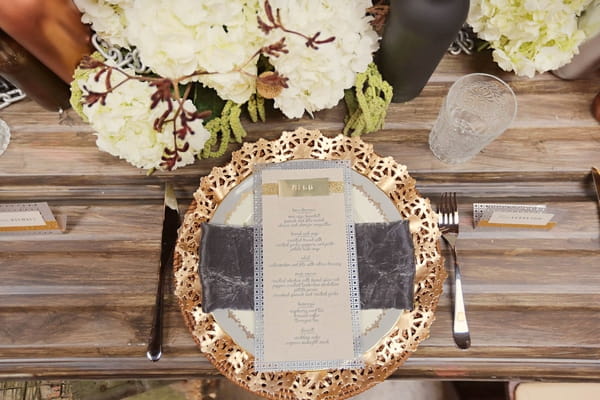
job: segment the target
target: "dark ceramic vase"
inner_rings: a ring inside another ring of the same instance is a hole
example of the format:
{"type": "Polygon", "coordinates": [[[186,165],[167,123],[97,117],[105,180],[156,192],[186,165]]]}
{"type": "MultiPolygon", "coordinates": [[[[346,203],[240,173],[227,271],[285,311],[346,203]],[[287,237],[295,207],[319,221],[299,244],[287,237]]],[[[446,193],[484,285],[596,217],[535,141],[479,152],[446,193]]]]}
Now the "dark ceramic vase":
{"type": "Polygon", "coordinates": [[[393,102],[406,102],[419,95],[450,45],[457,36],[467,17],[469,8],[469,0],[391,0],[389,13],[380,45],[380,49],[376,55],[376,62],[383,78],[393,86],[393,102]]]}

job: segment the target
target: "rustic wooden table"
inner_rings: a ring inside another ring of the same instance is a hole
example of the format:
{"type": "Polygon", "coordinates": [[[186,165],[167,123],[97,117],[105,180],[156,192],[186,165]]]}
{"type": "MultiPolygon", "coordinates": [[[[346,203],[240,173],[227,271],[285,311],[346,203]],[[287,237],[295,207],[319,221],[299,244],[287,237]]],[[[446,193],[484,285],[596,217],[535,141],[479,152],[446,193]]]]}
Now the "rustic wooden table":
{"type": "MultiPolygon", "coordinates": [[[[407,166],[421,193],[435,201],[442,191],[458,191],[462,221],[459,248],[468,316],[472,334],[472,346],[468,351],[456,348],[451,335],[451,305],[447,290],[442,296],[430,337],[394,376],[448,379],[513,379],[600,380],[600,218],[591,183],[590,166],[600,166],[600,124],[591,117],[590,104],[600,88],[600,73],[587,80],[563,81],[547,73],[528,80],[498,70],[487,55],[445,57],[421,95],[408,103],[391,105],[384,130],[363,137],[382,155],[389,155],[407,166]],[[470,162],[448,167],[433,157],[427,145],[428,134],[450,84],[463,74],[475,71],[493,73],[510,82],[519,100],[518,116],[510,129],[470,162]],[[550,231],[512,232],[481,232],[471,228],[471,208],[474,201],[544,203],[557,214],[558,225],[550,231]]],[[[164,181],[172,182],[184,211],[201,178],[212,166],[226,164],[228,157],[200,162],[173,172],[150,175],[97,149],[91,128],[77,118],[60,124],[57,114],[46,112],[31,101],[23,101],[0,111],[0,116],[12,129],[12,141],[0,160],[0,202],[47,201],[55,214],[69,217],[66,234],[15,239],[0,237],[0,378],[184,377],[216,374],[194,344],[172,294],[167,299],[164,359],[152,364],[145,356],[157,280],[164,181]]],[[[342,128],[343,107],[318,113],[314,119],[286,121],[274,114],[266,124],[245,123],[251,142],[261,137],[270,139],[301,126],[335,136],[342,128]]]]}

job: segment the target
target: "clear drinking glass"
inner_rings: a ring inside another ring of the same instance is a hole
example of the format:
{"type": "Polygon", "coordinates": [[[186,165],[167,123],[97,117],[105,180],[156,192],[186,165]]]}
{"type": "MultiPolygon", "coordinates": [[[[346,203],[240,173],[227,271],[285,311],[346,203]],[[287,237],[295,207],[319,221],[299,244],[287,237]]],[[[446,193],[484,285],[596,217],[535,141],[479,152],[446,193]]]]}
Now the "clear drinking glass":
{"type": "Polygon", "coordinates": [[[486,146],[504,132],[516,116],[517,104],[515,95],[511,88],[502,80],[492,75],[480,73],[474,73],[463,76],[452,85],[443,103],[436,122],[429,136],[430,149],[437,158],[447,163],[454,164],[467,161],[477,154],[486,146]]]}

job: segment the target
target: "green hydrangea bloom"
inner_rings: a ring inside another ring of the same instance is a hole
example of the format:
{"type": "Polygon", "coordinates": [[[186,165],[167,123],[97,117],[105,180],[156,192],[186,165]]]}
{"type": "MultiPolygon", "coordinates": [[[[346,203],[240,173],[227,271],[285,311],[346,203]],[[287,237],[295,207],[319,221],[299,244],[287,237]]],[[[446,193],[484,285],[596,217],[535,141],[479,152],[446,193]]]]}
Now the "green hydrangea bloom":
{"type": "Polygon", "coordinates": [[[513,71],[518,75],[532,77],[537,73],[556,69],[570,62],[573,56],[578,53],[579,46],[586,38],[586,34],[578,24],[578,18],[586,7],[590,4],[592,0],[472,0],[467,21],[480,38],[489,42],[492,49],[494,61],[504,70],[513,71]]]}

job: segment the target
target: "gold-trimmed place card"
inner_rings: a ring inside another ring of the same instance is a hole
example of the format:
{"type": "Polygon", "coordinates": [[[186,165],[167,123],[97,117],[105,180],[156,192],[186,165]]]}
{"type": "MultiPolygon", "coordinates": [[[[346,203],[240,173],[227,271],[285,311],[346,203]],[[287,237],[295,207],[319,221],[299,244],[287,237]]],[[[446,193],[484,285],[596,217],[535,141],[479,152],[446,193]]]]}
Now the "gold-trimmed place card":
{"type": "Polygon", "coordinates": [[[60,233],[64,231],[65,221],[56,219],[53,214],[48,204],[44,202],[38,202],[34,203],[10,203],[0,204],[0,235],[4,236],[28,234],[43,234],[60,233]]]}
{"type": "Polygon", "coordinates": [[[553,220],[555,214],[547,212],[546,205],[505,204],[495,203],[473,203],[473,222],[475,227],[496,228],[538,229],[551,229],[557,224],[553,220]]]}
{"type": "Polygon", "coordinates": [[[330,193],[342,193],[344,189],[343,181],[331,181],[326,178],[314,178],[312,179],[291,179],[281,180],[277,183],[264,183],[262,186],[262,195],[277,195],[285,197],[294,197],[317,196],[319,195],[324,196],[330,193]]]}

